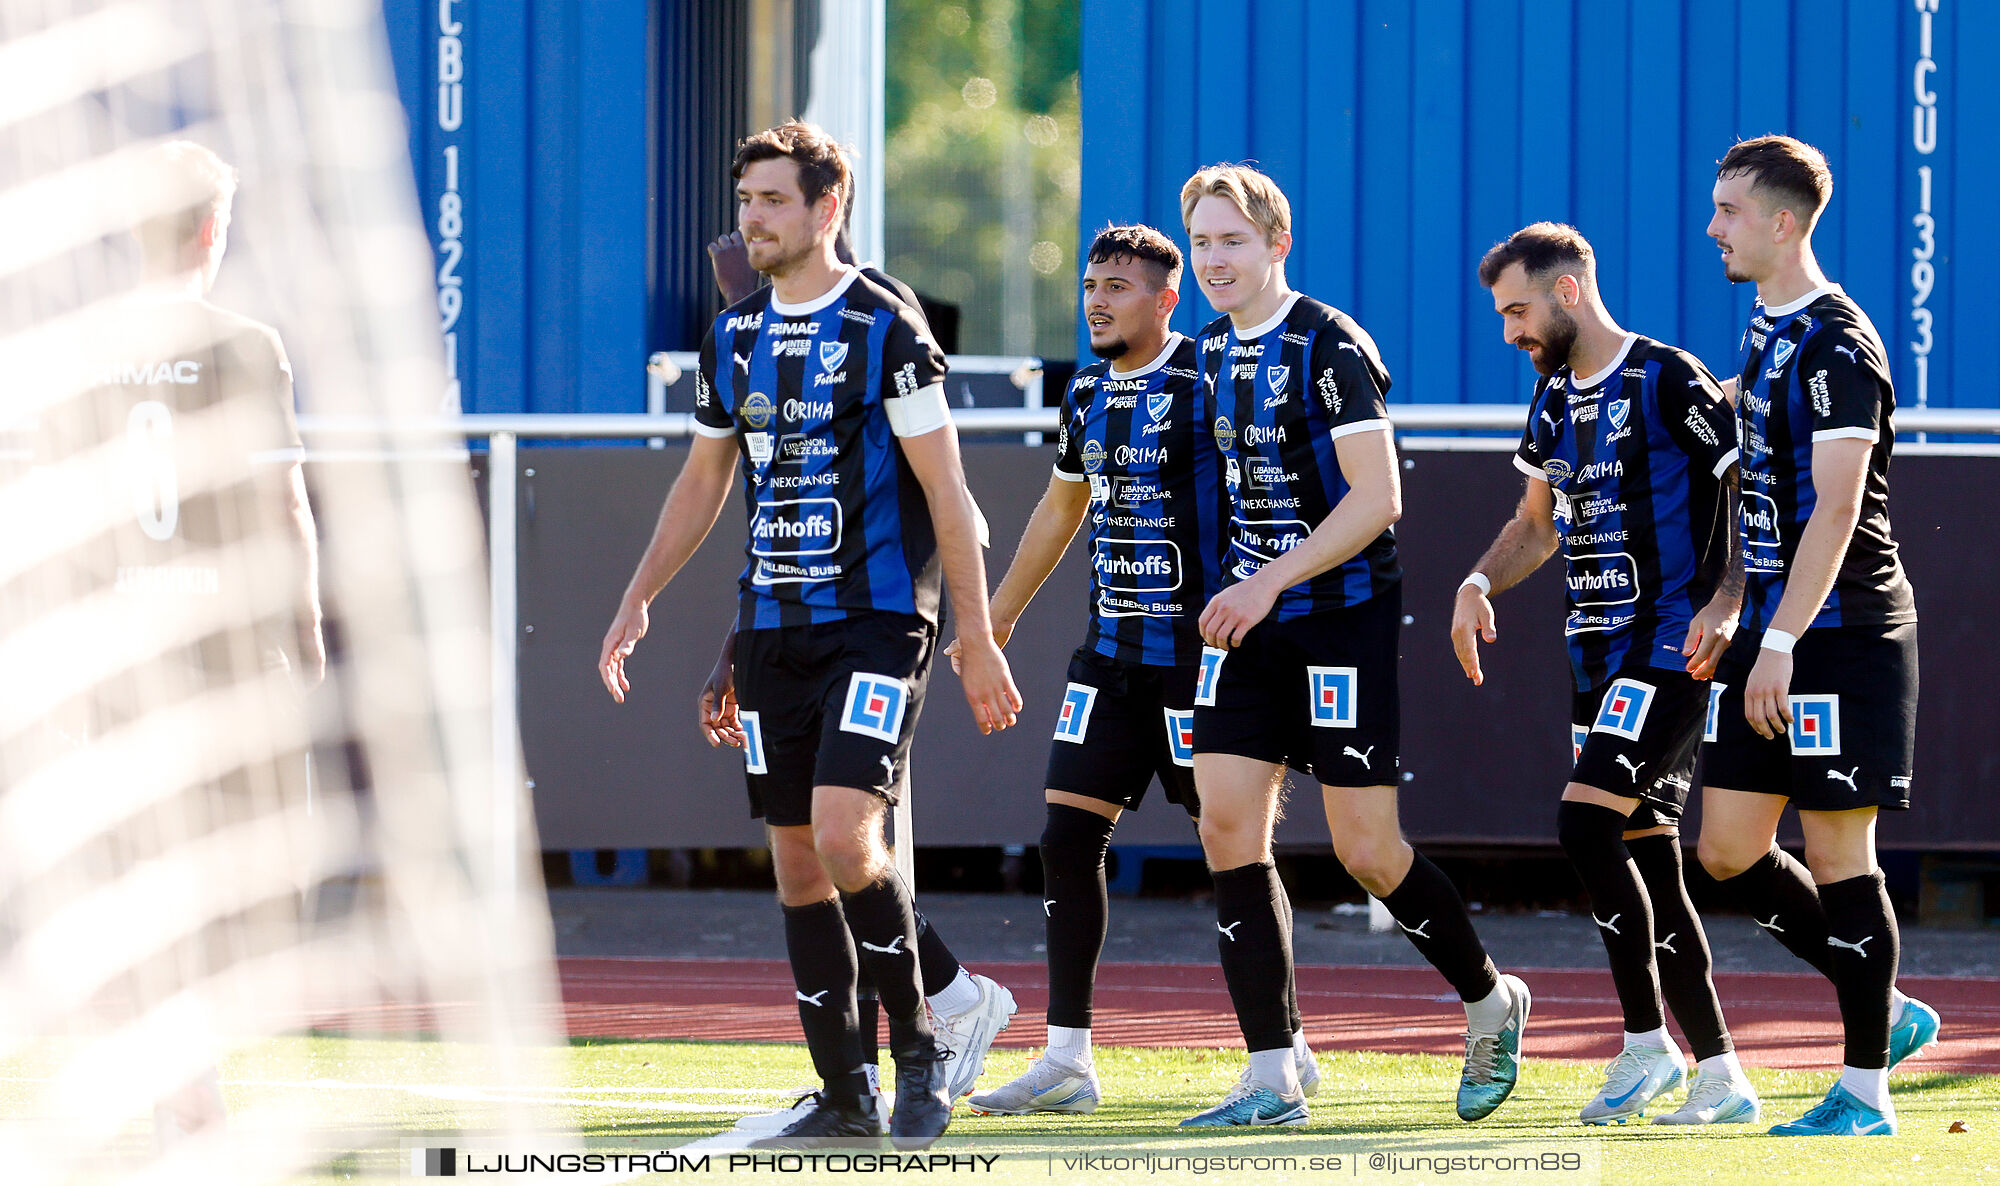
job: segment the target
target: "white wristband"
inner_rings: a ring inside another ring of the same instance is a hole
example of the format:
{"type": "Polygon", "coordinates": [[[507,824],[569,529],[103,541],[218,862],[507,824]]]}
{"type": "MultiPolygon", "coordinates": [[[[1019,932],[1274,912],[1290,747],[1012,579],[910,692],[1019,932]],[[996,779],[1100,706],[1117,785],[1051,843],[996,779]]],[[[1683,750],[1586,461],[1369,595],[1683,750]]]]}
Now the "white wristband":
{"type": "Polygon", "coordinates": [[[1490,580],[1484,573],[1475,571],[1466,577],[1462,582],[1460,588],[1471,586],[1478,588],[1481,594],[1485,596],[1490,596],[1492,590],[1490,580]]]}
{"type": "Polygon", "coordinates": [[[1782,654],[1791,654],[1798,640],[1797,636],[1782,630],[1771,628],[1764,633],[1760,648],[1782,654]]]}

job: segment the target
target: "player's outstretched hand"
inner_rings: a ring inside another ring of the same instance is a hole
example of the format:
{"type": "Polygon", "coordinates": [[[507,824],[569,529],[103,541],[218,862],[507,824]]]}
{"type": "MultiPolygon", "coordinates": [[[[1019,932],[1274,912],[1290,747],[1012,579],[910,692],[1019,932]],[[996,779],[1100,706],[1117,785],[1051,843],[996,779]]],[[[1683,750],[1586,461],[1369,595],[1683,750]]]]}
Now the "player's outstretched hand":
{"type": "Polygon", "coordinates": [[[1464,584],[1458,589],[1455,601],[1451,633],[1454,648],[1465,674],[1476,686],[1483,685],[1483,671],[1479,662],[1478,645],[1482,638],[1488,645],[1497,641],[1496,617],[1490,598],[1474,584],[1464,584]]]}
{"type": "Polygon", "coordinates": [[[1233,648],[1239,645],[1250,630],[1270,613],[1280,589],[1267,587],[1269,582],[1253,577],[1220,592],[1208,602],[1198,621],[1200,633],[1208,645],[1220,648],[1233,648]]]}
{"type": "Polygon", "coordinates": [[[1723,654],[1731,643],[1738,624],[1741,598],[1726,598],[1718,593],[1692,620],[1681,653],[1688,658],[1686,669],[1693,678],[1707,680],[1712,678],[1723,654]]]}
{"type": "Polygon", "coordinates": [[[625,671],[625,661],[633,652],[637,644],[647,633],[649,622],[647,604],[642,601],[628,601],[623,603],[605,635],[600,657],[599,670],[602,681],[615,701],[622,704],[631,685],[625,671]]]}
{"type": "Polygon", "coordinates": [[[707,247],[715,280],[727,304],[735,304],[754,292],[760,283],[759,275],[749,263],[745,242],[741,231],[733,231],[715,238],[707,247]]]}
{"type": "Polygon", "coordinates": [[[1792,722],[1792,715],[1789,703],[1789,686],[1793,671],[1793,655],[1762,649],[1744,686],[1744,713],[1747,724],[1761,736],[1770,739],[1788,733],[1792,722]]]}
{"type": "Polygon", "coordinates": [[[962,648],[955,665],[959,667],[966,697],[982,734],[987,734],[1013,726],[1023,702],[1012,678],[1009,666],[998,646],[974,644],[962,648]]]}
{"type": "Polygon", "coordinates": [[[700,729],[711,748],[725,745],[735,748],[743,748],[745,739],[733,686],[733,665],[730,648],[724,648],[702,689],[698,704],[700,729]]]}
{"type": "MultiPolygon", "coordinates": [[[[1014,622],[1004,622],[996,618],[992,622],[992,634],[996,646],[1003,649],[1009,641],[1014,622]]],[[[964,675],[961,668],[961,641],[955,637],[942,653],[950,660],[954,674],[964,675]]]]}

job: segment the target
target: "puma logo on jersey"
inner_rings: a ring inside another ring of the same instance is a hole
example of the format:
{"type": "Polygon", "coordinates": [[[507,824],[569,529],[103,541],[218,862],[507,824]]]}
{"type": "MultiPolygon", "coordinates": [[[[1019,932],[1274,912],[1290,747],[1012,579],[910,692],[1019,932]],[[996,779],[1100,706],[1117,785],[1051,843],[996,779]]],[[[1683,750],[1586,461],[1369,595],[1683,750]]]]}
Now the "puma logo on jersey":
{"type": "Polygon", "coordinates": [[[1374,746],[1370,745],[1366,751],[1359,751],[1351,746],[1344,747],[1343,756],[1351,756],[1362,762],[1364,768],[1372,770],[1372,765],[1370,759],[1374,746]]]}
{"type": "Polygon", "coordinates": [[[1357,343],[1347,341],[1343,341],[1338,343],[1338,348],[1350,351],[1356,354],[1358,358],[1363,353],[1357,343]]]}
{"type": "Polygon", "coordinates": [[[899,935],[892,939],[891,944],[886,946],[877,946],[862,940],[861,945],[866,950],[885,955],[894,955],[907,954],[902,948],[903,936],[899,935]]]}
{"type": "Polygon", "coordinates": [[[795,995],[798,1000],[812,1005],[816,1007],[823,1007],[822,999],[831,989],[821,991],[810,996],[795,990],[795,995]]]}
{"type": "Polygon", "coordinates": [[[1640,775],[1640,767],[1629,761],[1626,755],[1620,754],[1614,756],[1614,762],[1628,769],[1635,785],[1640,775]]]}
{"type": "Polygon", "coordinates": [[[1045,913],[1045,917],[1051,916],[1051,907],[1055,904],[1055,900],[1049,899],[1044,899],[1043,904],[1045,913]]]}
{"type": "Polygon", "coordinates": [[[744,354],[732,352],[732,356],[736,365],[745,372],[749,370],[751,361],[750,356],[744,354]]]}
{"type": "Polygon", "coordinates": [[[1408,934],[1427,939],[1431,938],[1426,929],[1432,920],[1427,919],[1414,928],[1407,926],[1397,920],[1397,925],[1408,934]]]}
{"type": "Polygon", "coordinates": [[[1846,354],[1849,358],[1851,363],[1858,364],[1858,348],[1847,346],[1835,345],[1836,352],[1846,354]]]}
{"type": "Polygon", "coordinates": [[[1219,923],[1216,924],[1218,932],[1222,934],[1232,942],[1236,941],[1233,933],[1234,929],[1242,924],[1240,919],[1238,922],[1231,923],[1226,927],[1219,923]]]}
{"type": "Polygon", "coordinates": [[[884,768],[888,777],[893,781],[895,774],[895,769],[893,761],[888,755],[880,755],[879,759],[884,768]]]}
{"type": "Polygon", "coordinates": [[[1558,427],[1557,423],[1547,410],[1541,410],[1540,415],[1541,419],[1547,423],[1553,432],[1558,427]]]}
{"type": "Polygon", "coordinates": [[[1850,943],[1830,935],[1827,941],[1829,945],[1854,951],[1862,958],[1866,958],[1865,946],[1874,936],[1865,936],[1857,942],[1850,943]]]}
{"type": "Polygon", "coordinates": [[[1858,792],[1856,781],[1859,769],[1858,765],[1845,775],[1836,770],[1826,770],[1826,779],[1833,780],[1846,782],[1852,790],[1858,792]]]}
{"type": "Polygon", "coordinates": [[[1622,931],[1615,925],[1618,919],[1622,917],[1622,913],[1615,913],[1610,920],[1597,919],[1593,912],[1592,917],[1594,922],[1602,928],[1607,930],[1614,934],[1622,935],[1622,931]]]}
{"type": "Polygon", "coordinates": [[[1677,933],[1670,933],[1663,939],[1654,944],[1656,949],[1663,949],[1670,953],[1678,954],[1677,950],[1672,946],[1672,940],[1676,937],[1677,933]]]}
{"type": "Polygon", "coordinates": [[[1759,926],[1775,933],[1785,933],[1783,928],[1776,924],[1780,915],[1775,913],[1769,921],[1753,919],[1759,926]]]}

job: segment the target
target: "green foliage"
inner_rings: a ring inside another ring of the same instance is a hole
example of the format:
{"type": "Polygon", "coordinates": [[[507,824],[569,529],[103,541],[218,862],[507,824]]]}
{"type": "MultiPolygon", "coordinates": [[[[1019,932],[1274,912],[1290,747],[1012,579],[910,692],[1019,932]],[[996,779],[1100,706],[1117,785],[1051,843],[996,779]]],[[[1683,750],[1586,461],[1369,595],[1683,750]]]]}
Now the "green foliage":
{"type": "Polygon", "coordinates": [[[969,353],[1032,353],[1067,358],[1075,344],[1077,219],[1080,176],[1080,104],[1077,77],[1079,0],[967,0],[939,5],[926,0],[889,0],[888,41],[885,267],[921,292],[961,306],[961,351],[969,353]]]}

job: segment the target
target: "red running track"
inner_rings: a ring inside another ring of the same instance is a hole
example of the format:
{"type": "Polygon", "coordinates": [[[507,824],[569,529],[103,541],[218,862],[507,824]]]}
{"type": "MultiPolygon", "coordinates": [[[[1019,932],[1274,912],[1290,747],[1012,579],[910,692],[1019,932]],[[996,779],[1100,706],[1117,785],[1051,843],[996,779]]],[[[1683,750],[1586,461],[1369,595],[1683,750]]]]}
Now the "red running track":
{"type": "MultiPolygon", "coordinates": [[[[560,963],[565,1021],[571,1036],[798,1042],[800,1034],[789,968],[781,961],[712,961],[564,959],[560,963]]],[[[1463,1054],[1463,1015],[1455,997],[1429,968],[1312,966],[1297,969],[1300,1004],[1314,1048],[1463,1054]]],[[[1101,1045],[1231,1047],[1241,1042],[1219,968],[1193,965],[1106,964],[1099,972],[1092,1038],[1101,1045]]],[[[1823,1069],[1838,1063],[1839,1021],[1831,986],[1814,974],[1722,973],[1715,978],[1739,1054],[1749,1065],[1823,1069]]],[[[1607,1060],[1618,1052],[1621,1021],[1608,971],[1518,970],[1535,995],[1528,1047],[1532,1055],[1607,1060]]],[[[2000,1073],[2000,979],[1908,978],[1899,987],[1937,1007],[1944,1017],[1943,1042],[1915,1065],[1928,1072],[2000,1073]]],[[[1014,993],[1021,1011],[996,1045],[1015,1048],[1043,1045],[1048,978],[1042,964],[977,964],[1014,993]]]]}

